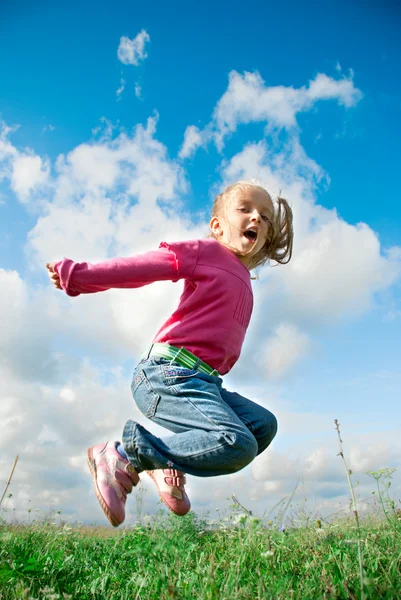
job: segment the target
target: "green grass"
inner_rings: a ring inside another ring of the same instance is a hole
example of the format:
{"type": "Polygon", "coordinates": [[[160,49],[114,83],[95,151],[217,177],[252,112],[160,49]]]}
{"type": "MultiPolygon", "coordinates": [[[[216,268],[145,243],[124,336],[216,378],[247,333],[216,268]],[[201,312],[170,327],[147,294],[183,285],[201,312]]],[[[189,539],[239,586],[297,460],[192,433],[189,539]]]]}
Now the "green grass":
{"type": "MultiPolygon", "coordinates": [[[[141,525],[121,531],[103,528],[34,523],[26,526],[10,525],[0,521],[0,600],[13,600],[17,598],[48,600],[62,599],[139,599],[143,600],[164,599],[238,600],[243,599],[361,599],[357,542],[358,533],[353,522],[332,524],[318,528],[315,521],[283,532],[245,514],[237,520],[237,524],[223,522],[211,526],[191,514],[183,518],[157,516],[149,526],[141,525]]],[[[387,519],[381,522],[372,517],[362,521],[360,534],[363,550],[364,598],[378,600],[401,598],[401,540],[397,520],[387,519]]]]}

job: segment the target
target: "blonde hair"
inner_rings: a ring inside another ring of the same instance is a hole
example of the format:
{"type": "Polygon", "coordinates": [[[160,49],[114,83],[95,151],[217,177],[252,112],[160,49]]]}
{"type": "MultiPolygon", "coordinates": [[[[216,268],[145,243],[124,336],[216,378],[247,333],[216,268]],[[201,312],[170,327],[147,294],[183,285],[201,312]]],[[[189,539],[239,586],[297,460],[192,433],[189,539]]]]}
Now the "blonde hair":
{"type": "MultiPolygon", "coordinates": [[[[285,264],[289,262],[292,256],[293,240],[293,213],[287,201],[283,197],[278,197],[276,206],[274,209],[272,217],[269,216],[269,231],[267,239],[264,245],[252,258],[248,266],[249,271],[262,266],[269,260],[275,261],[276,263],[285,264]]],[[[219,194],[215,199],[212,210],[212,218],[221,216],[226,214],[226,210],[229,199],[237,192],[252,189],[257,189],[262,191],[271,199],[266,189],[260,185],[249,181],[239,181],[227,187],[221,194],[219,194]]],[[[228,245],[223,244],[238,256],[243,256],[245,255],[228,245]]],[[[219,241],[216,235],[211,231],[209,236],[219,241]]]]}

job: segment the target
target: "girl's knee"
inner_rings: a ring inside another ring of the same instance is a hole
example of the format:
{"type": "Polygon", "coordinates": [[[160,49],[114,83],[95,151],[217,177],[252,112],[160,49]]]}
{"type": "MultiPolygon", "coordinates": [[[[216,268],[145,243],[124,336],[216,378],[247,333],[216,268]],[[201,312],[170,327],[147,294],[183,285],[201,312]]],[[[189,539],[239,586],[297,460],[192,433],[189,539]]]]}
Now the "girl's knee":
{"type": "Polygon", "coordinates": [[[234,473],[242,469],[252,462],[258,453],[258,444],[255,437],[247,432],[240,435],[238,434],[234,435],[228,434],[231,439],[230,444],[237,451],[228,464],[228,473],[234,473]]]}
{"type": "Polygon", "coordinates": [[[273,440],[277,433],[278,429],[278,423],[277,419],[274,414],[268,411],[268,417],[266,423],[266,436],[270,438],[270,442],[269,443],[273,440]]]}
{"type": "Polygon", "coordinates": [[[255,433],[258,441],[258,447],[259,445],[258,454],[259,454],[263,451],[269,446],[276,435],[278,430],[278,423],[276,418],[271,412],[266,410],[265,417],[257,433],[255,433]]]}

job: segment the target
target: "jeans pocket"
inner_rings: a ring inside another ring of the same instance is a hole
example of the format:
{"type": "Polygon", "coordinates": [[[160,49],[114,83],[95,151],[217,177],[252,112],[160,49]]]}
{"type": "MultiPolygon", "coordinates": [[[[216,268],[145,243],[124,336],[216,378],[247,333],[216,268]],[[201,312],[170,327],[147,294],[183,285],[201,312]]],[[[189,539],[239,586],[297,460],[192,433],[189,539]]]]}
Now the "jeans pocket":
{"type": "Polygon", "coordinates": [[[155,416],[159,402],[161,398],[153,389],[143,370],[139,370],[134,377],[131,388],[134,400],[140,410],[146,417],[151,418],[155,416]]]}
{"type": "Polygon", "coordinates": [[[193,378],[199,375],[199,373],[197,370],[191,369],[177,365],[163,365],[162,369],[164,380],[165,385],[170,386],[176,385],[186,380],[186,379],[193,378]]]}

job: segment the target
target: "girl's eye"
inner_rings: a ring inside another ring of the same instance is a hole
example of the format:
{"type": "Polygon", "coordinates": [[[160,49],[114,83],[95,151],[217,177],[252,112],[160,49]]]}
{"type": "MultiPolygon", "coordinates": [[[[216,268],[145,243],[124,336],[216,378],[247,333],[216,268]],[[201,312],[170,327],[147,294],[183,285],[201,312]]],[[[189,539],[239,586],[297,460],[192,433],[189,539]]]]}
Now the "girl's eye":
{"type": "MultiPolygon", "coordinates": [[[[247,213],[251,211],[250,210],[249,208],[242,207],[244,208],[238,208],[238,211],[243,213],[247,213]]],[[[263,220],[267,222],[269,221],[269,217],[265,215],[261,215],[262,220],[263,220]]]]}

